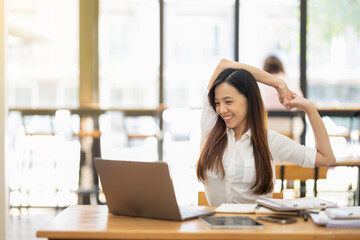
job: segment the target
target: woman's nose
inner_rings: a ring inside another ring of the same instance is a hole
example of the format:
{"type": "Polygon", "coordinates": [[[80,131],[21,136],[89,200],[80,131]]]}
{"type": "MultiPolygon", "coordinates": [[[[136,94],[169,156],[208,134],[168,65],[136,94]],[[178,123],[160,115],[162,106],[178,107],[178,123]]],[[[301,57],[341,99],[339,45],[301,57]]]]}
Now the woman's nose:
{"type": "Polygon", "coordinates": [[[219,106],[219,113],[226,113],[228,110],[225,105],[221,104],[219,106]]]}

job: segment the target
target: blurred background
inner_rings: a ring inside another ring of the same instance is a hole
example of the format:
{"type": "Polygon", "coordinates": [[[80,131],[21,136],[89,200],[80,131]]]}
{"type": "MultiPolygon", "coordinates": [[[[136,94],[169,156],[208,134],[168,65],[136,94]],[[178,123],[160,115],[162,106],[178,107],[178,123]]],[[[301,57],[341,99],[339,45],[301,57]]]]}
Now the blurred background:
{"type": "MultiPolygon", "coordinates": [[[[262,68],[265,57],[275,55],[283,62],[289,85],[300,88],[305,96],[323,110],[323,116],[337,160],[360,162],[359,128],[360,124],[360,0],[354,0],[180,0],[5,0],[7,20],[6,77],[8,108],[5,142],[9,195],[9,217],[30,216],[33,210],[44,208],[59,209],[76,204],[101,204],[106,201],[101,192],[101,184],[93,173],[92,158],[98,156],[109,159],[118,159],[168,162],[179,204],[197,204],[197,192],[204,190],[195,177],[195,165],[200,152],[200,113],[207,83],[215,67],[222,57],[235,60],[262,68]]],[[[314,195],[335,201],[344,206],[356,205],[359,168],[351,166],[336,166],[329,168],[325,179],[300,181],[277,180],[274,191],[283,191],[286,198],[300,197],[302,187],[306,185],[305,196],[314,195]]],[[[289,124],[287,135],[309,146],[314,145],[311,129],[303,115],[269,110],[269,118],[286,118],[289,124]]]]}

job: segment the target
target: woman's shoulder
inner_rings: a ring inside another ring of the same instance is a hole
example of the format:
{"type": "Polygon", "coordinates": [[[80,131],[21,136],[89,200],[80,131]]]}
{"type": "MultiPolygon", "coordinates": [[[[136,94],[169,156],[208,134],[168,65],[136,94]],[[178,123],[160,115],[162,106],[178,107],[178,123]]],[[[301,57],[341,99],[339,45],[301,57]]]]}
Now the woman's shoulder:
{"type": "Polygon", "coordinates": [[[284,137],[283,135],[276,131],[271,129],[268,129],[267,132],[267,136],[269,145],[273,144],[279,140],[277,139],[284,137]]]}
{"type": "Polygon", "coordinates": [[[280,133],[276,131],[271,129],[267,129],[267,134],[268,138],[277,137],[275,136],[280,135],[280,133]]]}

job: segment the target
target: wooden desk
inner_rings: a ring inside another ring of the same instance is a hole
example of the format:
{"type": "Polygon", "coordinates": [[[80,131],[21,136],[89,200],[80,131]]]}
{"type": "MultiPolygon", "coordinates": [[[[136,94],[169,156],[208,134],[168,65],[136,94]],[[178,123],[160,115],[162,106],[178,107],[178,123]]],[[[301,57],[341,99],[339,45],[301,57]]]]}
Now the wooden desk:
{"type": "MultiPolygon", "coordinates": [[[[306,223],[300,216],[297,223],[285,225],[263,222],[265,229],[212,229],[208,227],[198,219],[182,222],[160,220],[141,218],[135,218],[108,214],[107,206],[91,205],[78,205],[69,207],[62,212],[50,223],[37,231],[37,237],[52,239],[199,239],[262,239],[296,239],[300,240],[315,239],[342,239],[347,240],[356,239],[360,239],[360,229],[334,229],[318,226],[313,223],[311,219],[306,223]]],[[[250,214],[251,219],[259,215],[250,214]]]]}

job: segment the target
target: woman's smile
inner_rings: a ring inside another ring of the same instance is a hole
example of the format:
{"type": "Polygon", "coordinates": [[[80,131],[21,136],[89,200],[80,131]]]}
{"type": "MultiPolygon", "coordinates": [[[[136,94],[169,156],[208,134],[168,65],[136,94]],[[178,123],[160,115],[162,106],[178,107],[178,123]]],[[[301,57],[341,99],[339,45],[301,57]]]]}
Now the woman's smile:
{"type": "Polygon", "coordinates": [[[234,115],[225,115],[227,116],[223,116],[224,121],[226,122],[230,122],[232,120],[233,116],[234,115]]]}

